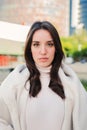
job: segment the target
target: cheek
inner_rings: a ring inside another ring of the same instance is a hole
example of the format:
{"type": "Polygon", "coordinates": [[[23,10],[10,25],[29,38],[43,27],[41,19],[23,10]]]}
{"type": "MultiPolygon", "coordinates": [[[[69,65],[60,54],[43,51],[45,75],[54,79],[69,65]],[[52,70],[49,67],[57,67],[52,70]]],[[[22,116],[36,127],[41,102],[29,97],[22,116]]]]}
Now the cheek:
{"type": "Polygon", "coordinates": [[[54,60],[55,56],[55,49],[52,54],[53,55],[52,57],[54,60]]]}
{"type": "Polygon", "coordinates": [[[50,56],[54,57],[55,55],[55,49],[54,49],[50,51],[50,56]]]}
{"type": "Polygon", "coordinates": [[[32,51],[31,49],[33,59],[36,59],[38,55],[38,51],[36,51],[32,49],[32,51]]]}

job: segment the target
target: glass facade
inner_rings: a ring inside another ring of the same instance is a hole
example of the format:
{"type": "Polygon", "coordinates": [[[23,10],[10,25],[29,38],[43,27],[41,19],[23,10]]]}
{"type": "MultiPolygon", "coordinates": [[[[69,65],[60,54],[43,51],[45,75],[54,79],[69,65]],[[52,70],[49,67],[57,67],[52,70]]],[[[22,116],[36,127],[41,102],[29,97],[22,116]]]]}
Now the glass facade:
{"type": "Polygon", "coordinates": [[[70,0],[70,10],[69,14],[70,12],[69,23],[70,23],[69,26],[70,24],[69,30],[70,28],[69,33],[71,36],[75,31],[78,25],[78,11],[79,13],[78,9],[79,5],[79,0],[70,0]]]}
{"type": "Polygon", "coordinates": [[[80,5],[80,9],[78,10],[80,10],[79,17],[79,23],[83,24],[83,26],[87,31],[87,0],[80,0],[79,5],[80,5]]]}

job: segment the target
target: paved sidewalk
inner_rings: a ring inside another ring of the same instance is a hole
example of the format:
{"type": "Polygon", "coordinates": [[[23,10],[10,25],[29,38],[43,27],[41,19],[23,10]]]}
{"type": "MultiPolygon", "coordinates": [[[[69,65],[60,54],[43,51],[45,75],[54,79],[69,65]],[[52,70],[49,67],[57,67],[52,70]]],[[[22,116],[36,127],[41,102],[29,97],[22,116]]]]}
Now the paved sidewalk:
{"type": "Polygon", "coordinates": [[[75,72],[76,72],[80,79],[82,79],[87,80],[87,63],[83,63],[78,62],[71,64],[68,65],[72,67],[75,72]]]}

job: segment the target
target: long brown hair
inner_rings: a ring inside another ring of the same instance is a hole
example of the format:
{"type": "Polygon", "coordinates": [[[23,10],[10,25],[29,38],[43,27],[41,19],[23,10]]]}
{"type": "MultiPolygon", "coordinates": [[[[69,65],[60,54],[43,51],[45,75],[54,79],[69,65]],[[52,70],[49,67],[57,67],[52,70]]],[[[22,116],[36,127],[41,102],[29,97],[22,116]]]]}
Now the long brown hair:
{"type": "Polygon", "coordinates": [[[61,83],[58,73],[59,68],[61,64],[62,60],[64,56],[64,51],[63,53],[61,42],[59,36],[59,35],[56,29],[51,23],[47,21],[43,21],[43,22],[38,21],[34,23],[31,27],[29,32],[27,36],[26,42],[24,55],[26,64],[28,69],[30,73],[29,79],[28,79],[30,82],[30,86],[29,95],[35,97],[39,93],[41,89],[40,74],[37,68],[36,68],[34,60],[33,61],[31,50],[32,38],[35,32],[36,31],[40,29],[44,29],[48,31],[52,37],[54,42],[55,48],[56,52],[55,50],[55,55],[54,59],[52,63],[52,67],[50,73],[50,79],[49,88],[50,88],[63,99],[65,99],[65,95],[62,83],[61,83]]]}

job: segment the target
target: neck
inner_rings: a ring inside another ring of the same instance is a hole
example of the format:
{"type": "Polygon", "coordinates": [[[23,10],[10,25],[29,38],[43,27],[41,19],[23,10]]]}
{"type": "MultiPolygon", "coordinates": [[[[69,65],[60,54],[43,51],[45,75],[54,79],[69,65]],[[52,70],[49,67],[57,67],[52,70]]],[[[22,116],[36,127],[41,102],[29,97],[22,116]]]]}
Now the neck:
{"type": "Polygon", "coordinates": [[[40,66],[36,64],[36,66],[39,71],[41,75],[50,75],[50,73],[52,65],[45,67],[40,66]]]}

